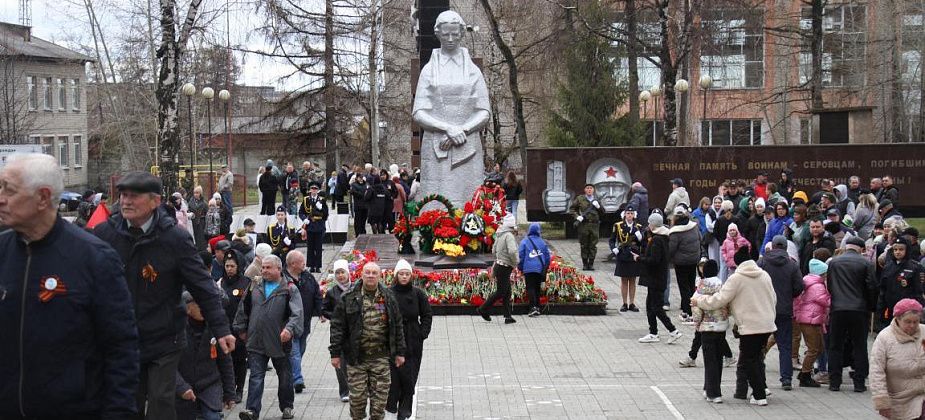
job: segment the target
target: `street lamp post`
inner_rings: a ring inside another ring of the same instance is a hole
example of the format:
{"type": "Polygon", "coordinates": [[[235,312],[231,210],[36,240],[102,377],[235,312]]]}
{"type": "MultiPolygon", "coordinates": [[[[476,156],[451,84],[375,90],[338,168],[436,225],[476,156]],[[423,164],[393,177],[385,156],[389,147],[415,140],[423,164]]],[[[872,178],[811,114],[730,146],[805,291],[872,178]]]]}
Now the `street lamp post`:
{"type": "Polygon", "coordinates": [[[207,114],[207,137],[209,144],[209,196],[214,195],[214,180],[213,157],[213,151],[211,141],[211,102],[214,96],[214,90],[210,87],[205,87],[202,91],[202,97],[206,100],[207,114]]]}
{"type": "MultiPolygon", "coordinates": [[[[699,84],[702,90],[703,101],[702,118],[702,124],[706,128],[707,98],[708,92],[712,85],[712,78],[708,75],[702,75],[699,81],[699,84]]],[[[701,144],[705,143],[703,138],[701,138],[701,144]]]]}
{"type": "Polygon", "coordinates": [[[649,89],[650,95],[655,99],[654,105],[653,128],[653,146],[655,146],[657,142],[656,140],[657,134],[657,126],[659,114],[659,104],[658,99],[662,92],[661,89],[660,84],[657,84],[649,89]]]}
{"type": "Polygon", "coordinates": [[[224,122],[226,146],[226,163],[230,172],[231,168],[231,144],[229,130],[229,119],[230,117],[228,111],[229,107],[230,91],[223,89],[218,93],[219,99],[224,103],[224,112],[223,116],[224,122]]]}
{"type": "Polygon", "coordinates": [[[195,165],[195,160],[194,137],[192,125],[192,110],[191,101],[196,92],[195,86],[191,83],[188,82],[183,85],[181,89],[183,94],[188,98],[188,115],[189,137],[190,169],[192,170],[195,165]]]}

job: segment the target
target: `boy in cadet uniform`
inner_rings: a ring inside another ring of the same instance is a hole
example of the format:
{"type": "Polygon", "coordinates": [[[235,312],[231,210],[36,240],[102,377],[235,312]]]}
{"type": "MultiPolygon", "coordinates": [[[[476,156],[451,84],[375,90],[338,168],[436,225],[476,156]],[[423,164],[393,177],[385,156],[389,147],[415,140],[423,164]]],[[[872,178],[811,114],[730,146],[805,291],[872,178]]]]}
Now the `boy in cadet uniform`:
{"type": "Polygon", "coordinates": [[[298,238],[296,228],[288,226],[288,218],[285,206],[281,205],[276,208],[276,221],[267,226],[266,241],[272,248],[272,253],[284,261],[287,253],[293,248],[295,243],[298,238]]]}
{"type": "Polygon", "coordinates": [[[302,204],[299,209],[299,217],[302,221],[302,239],[307,241],[307,265],[310,272],[320,273],[322,262],[322,251],[323,239],[326,228],[325,224],[328,217],[329,211],[324,198],[319,195],[320,185],[316,182],[311,182],[309,188],[309,194],[303,198],[302,204]]]}

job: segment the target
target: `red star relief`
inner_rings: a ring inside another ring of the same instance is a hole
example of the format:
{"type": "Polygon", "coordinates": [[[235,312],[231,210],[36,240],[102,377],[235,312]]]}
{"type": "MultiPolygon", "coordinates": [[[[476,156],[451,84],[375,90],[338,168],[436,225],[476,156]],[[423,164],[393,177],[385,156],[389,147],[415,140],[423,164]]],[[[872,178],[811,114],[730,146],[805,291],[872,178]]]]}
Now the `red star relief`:
{"type": "Polygon", "coordinates": [[[604,171],[607,175],[607,177],[611,178],[615,176],[618,171],[614,168],[612,166],[610,167],[604,171]]]}

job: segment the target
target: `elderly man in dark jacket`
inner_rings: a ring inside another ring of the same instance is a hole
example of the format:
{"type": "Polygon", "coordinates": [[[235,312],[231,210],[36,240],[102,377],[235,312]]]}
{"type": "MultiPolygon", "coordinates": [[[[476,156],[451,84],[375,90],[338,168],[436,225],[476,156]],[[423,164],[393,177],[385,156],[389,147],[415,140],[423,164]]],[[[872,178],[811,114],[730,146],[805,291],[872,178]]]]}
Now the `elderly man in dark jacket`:
{"type": "Polygon", "coordinates": [[[631,206],[637,210],[637,218],[647,218],[649,215],[649,201],[647,189],[639,182],[633,182],[631,189],[633,194],[628,203],[627,206],[631,206]]]}
{"type": "Polygon", "coordinates": [[[787,254],[787,239],[782,235],[777,235],[772,240],[772,249],[766,253],[758,263],[759,267],[769,274],[776,294],[776,311],[775,324],[777,328],[773,336],[773,342],[767,347],[766,352],[775,341],[779,351],[780,380],[783,390],[792,390],[792,376],[793,364],[791,358],[792,354],[793,326],[793,299],[803,293],[803,282],[799,267],[787,254]]]}
{"type": "Polygon", "coordinates": [[[0,218],[9,229],[0,232],[0,419],[36,418],[59,419],[126,419],[136,415],[135,391],[138,385],[138,337],[129,291],[123,276],[122,263],[114,250],[102,241],[58,216],[57,207],[64,177],[54,157],[42,154],[12,155],[0,172],[0,218]]]}
{"type": "Polygon", "coordinates": [[[121,212],[94,228],[94,234],[112,246],[120,256],[124,265],[126,279],[134,304],[140,342],[141,379],[137,401],[140,414],[147,406],[146,419],[169,420],[175,418],[175,376],[181,351],[186,345],[186,310],[181,298],[183,288],[189,291],[198,303],[223,352],[228,353],[234,349],[235,339],[230,333],[228,322],[221,304],[221,293],[204,268],[188,232],[176,226],[175,220],[167,216],[160,203],[162,186],[159,178],[144,172],[130,172],[122,177],[117,186],[120,193],[121,212]]]}
{"type": "Polygon", "coordinates": [[[301,361],[306,349],[306,343],[310,332],[312,316],[321,316],[322,298],[318,283],[312,274],[306,270],[306,257],[300,250],[293,250],[286,256],[286,269],[282,271],[284,278],[298,287],[303,307],[304,327],[302,333],[294,338],[290,357],[292,366],[294,389],[296,393],[301,393],[305,387],[301,369],[301,361]]]}
{"type": "Polygon", "coordinates": [[[261,412],[261,403],[267,366],[271,359],[278,376],[278,397],[283,419],[293,419],[294,393],[290,360],[293,338],[301,335],[304,322],[301,295],[296,285],[282,277],[282,262],[277,256],[270,255],[262,259],[261,276],[256,277],[241,300],[234,324],[234,329],[247,344],[250,376],[246,408],[240,415],[243,420],[257,419],[261,412]]]}
{"type": "Polygon", "coordinates": [[[869,322],[868,312],[874,309],[873,298],[878,288],[874,264],[862,255],[865,249],[865,242],[857,237],[852,237],[847,240],[846,253],[832,259],[829,263],[827,279],[827,286],[831,296],[829,338],[828,349],[830,382],[829,389],[833,391],[840,391],[846,339],[851,339],[855,372],[853,379],[855,392],[862,392],[866,390],[865,380],[868,374],[867,334],[869,322]]]}
{"type": "Polygon", "coordinates": [[[183,300],[187,306],[188,319],[187,338],[188,345],[182,353],[176,378],[177,412],[177,420],[196,420],[197,414],[205,420],[217,420],[221,418],[222,409],[232,409],[235,404],[235,387],[234,370],[231,357],[219,351],[213,335],[205,323],[200,309],[189,292],[183,292],[183,300]]]}
{"type": "Polygon", "coordinates": [[[403,319],[393,292],[381,284],[381,269],[377,264],[370,262],[363,267],[362,283],[346,292],[337,306],[331,321],[329,350],[333,367],[339,369],[343,362],[347,363],[348,382],[350,386],[350,416],[355,420],[365,419],[369,402],[369,419],[379,420],[383,418],[391,383],[390,363],[394,360],[395,367],[400,367],[405,363],[406,343],[403,328],[403,319]]]}

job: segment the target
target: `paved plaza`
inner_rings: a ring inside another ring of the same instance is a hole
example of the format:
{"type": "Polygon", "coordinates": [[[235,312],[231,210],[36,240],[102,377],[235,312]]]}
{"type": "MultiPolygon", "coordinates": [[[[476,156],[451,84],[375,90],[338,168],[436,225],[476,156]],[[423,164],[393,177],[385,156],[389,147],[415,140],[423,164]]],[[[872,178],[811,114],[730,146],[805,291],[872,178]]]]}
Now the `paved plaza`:
{"type": "MultiPolygon", "coordinates": [[[[415,419],[815,419],[876,418],[868,392],[856,395],[848,385],[839,393],[823,388],[782,391],[779,384],[776,348],[767,356],[767,378],[772,394],[767,407],[756,407],[732,398],[736,369],[727,367],[723,373],[723,404],[709,404],[700,396],[703,382],[702,359],[698,359],[698,368],[678,368],[678,361],[688,351],[693,334],[692,327],[679,325],[684,335],[677,343],[638,344],[636,340],[647,332],[645,313],[619,313],[619,285],[612,274],[614,264],[601,261],[607,250],[606,240],[601,239],[594,280],[606,290],[611,301],[606,316],[516,316],[518,324],[504,325],[499,315],[490,324],[475,316],[435,316],[431,336],[425,341],[424,356],[416,396],[415,419]]],[[[328,353],[329,325],[315,320],[302,366],[307,389],[295,398],[295,418],[318,420],[350,418],[348,405],[339,401],[335,376],[328,353]]],[[[269,372],[261,418],[279,418],[274,372],[269,372]]],[[[580,258],[576,240],[553,240],[551,244],[557,254],[574,261],[580,258]]],[[[340,246],[324,245],[326,267],[340,252],[340,246]]],[[[677,320],[678,288],[673,287],[671,316],[677,320]]],[[[639,287],[636,301],[644,303],[646,290],[639,287]]],[[[734,354],[738,354],[738,342],[728,335],[734,354]]],[[[238,407],[231,418],[237,418],[238,407]]]]}

